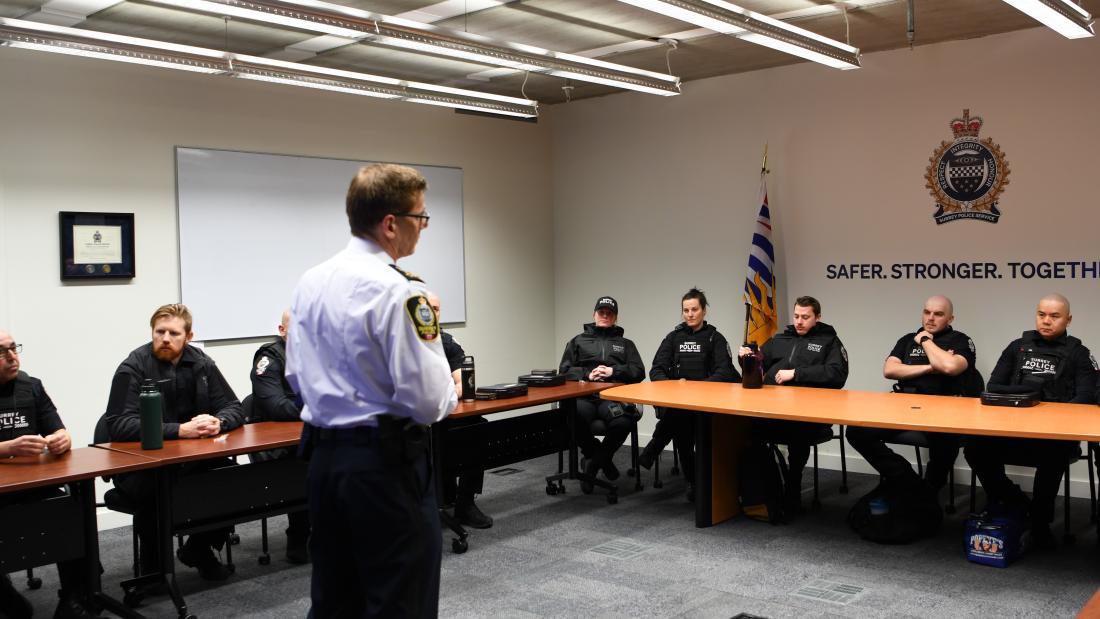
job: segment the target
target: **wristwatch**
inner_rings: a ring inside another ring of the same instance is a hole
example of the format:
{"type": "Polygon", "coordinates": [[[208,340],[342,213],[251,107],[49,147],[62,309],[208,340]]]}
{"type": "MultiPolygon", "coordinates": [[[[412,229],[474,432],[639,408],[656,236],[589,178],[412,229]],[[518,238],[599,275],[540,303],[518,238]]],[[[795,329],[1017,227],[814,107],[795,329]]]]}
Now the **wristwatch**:
{"type": "Polygon", "coordinates": [[[919,339],[918,343],[922,345],[924,343],[933,339],[930,335],[925,335],[919,339]]]}

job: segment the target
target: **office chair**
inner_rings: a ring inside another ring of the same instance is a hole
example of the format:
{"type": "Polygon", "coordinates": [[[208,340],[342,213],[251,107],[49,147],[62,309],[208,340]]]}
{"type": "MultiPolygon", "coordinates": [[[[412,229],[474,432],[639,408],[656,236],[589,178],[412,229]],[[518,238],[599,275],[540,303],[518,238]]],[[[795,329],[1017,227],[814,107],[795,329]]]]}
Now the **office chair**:
{"type": "MultiPolygon", "coordinates": [[[[627,471],[627,476],[635,479],[634,489],[641,492],[644,488],[638,469],[639,444],[637,422],[642,416],[644,407],[634,404],[624,404],[625,413],[631,415],[633,420],[630,432],[631,456],[631,465],[627,471]]],[[[546,489],[547,494],[552,495],[565,493],[564,481],[569,475],[565,472],[564,451],[558,450],[558,469],[557,474],[546,477],[547,484],[546,489]]],[[[607,502],[615,505],[618,501],[617,487],[614,483],[598,479],[593,479],[593,485],[608,489],[607,502]]],[[[585,494],[592,493],[589,489],[585,494]]],[[[597,437],[603,434],[596,434],[597,437]]]]}

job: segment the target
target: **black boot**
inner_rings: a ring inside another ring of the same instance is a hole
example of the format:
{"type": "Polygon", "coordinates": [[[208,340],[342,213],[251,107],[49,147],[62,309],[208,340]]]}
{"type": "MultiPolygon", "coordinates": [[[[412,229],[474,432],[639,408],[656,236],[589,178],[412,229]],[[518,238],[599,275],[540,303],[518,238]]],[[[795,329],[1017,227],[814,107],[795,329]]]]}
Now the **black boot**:
{"type": "Polygon", "coordinates": [[[591,459],[593,460],[588,460],[584,463],[583,472],[585,476],[581,481],[581,489],[584,494],[588,494],[592,493],[594,489],[594,485],[592,481],[598,473],[600,468],[598,461],[591,459]]]}
{"type": "Polygon", "coordinates": [[[288,532],[287,537],[286,551],[285,555],[288,562],[298,565],[305,564],[310,562],[310,557],[308,547],[308,536],[296,535],[292,535],[288,532]]]}
{"type": "Polygon", "coordinates": [[[63,589],[58,592],[59,602],[53,616],[54,619],[103,619],[90,611],[76,598],[67,594],[63,589]]]}
{"type": "Polygon", "coordinates": [[[638,464],[647,470],[651,469],[659,455],[659,450],[653,449],[648,444],[639,455],[638,460],[638,464]]]}
{"type": "Polygon", "coordinates": [[[176,553],[179,560],[186,566],[197,568],[201,577],[205,580],[214,581],[225,581],[231,573],[228,567],[222,564],[217,558],[213,550],[208,546],[195,540],[193,535],[188,540],[176,553]]]}
{"type": "Polygon", "coordinates": [[[461,496],[456,499],[455,510],[455,516],[459,521],[463,525],[478,529],[487,529],[492,527],[493,523],[493,519],[484,513],[476,506],[473,495],[466,497],[461,496]]]}
{"type": "Polygon", "coordinates": [[[17,591],[7,574],[0,574],[0,615],[6,616],[12,619],[30,619],[33,614],[33,607],[29,601],[21,594],[17,591]]]}

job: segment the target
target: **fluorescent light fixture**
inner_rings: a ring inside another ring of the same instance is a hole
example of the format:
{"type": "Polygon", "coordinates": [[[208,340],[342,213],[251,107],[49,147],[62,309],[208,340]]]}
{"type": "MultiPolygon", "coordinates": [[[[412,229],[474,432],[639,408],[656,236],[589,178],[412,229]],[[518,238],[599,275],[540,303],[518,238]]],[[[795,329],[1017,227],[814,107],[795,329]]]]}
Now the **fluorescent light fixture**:
{"type": "Polygon", "coordinates": [[[680,81],[678,77],[522,44],[496,41],[487,37],[315,0],[151,0],[157,3],[190,10],[236,17],[350,39],[359,43],[392,47],[525,71],[596,83],[653,94],[668,96],[680,94],[680,81]]]}
{"type": "Polygon", "coordinates": [[[1071,39],[1090,37],[1095,35],[1092,16],[1081,7],[1069,0],[1003,0],[1007,3],[1062,35],[1071,39]]]}
{"type": "Polygon", "coordinates": [[[724,34],[731,35],[744,40],[839,69],[853,69],[861,67],[859,49],[722,0],[619,0],[626,3],[724,34]]]}
{"type": "Polygon", "coordinates": [[[151,40],[0,17],[0,47],[13,47],[140,64],[164,68],[224,75],[245,79],[352,94],[473,110],[493,114],[528,118],[537,116],[537,101],[329,68],[151,40]]]}

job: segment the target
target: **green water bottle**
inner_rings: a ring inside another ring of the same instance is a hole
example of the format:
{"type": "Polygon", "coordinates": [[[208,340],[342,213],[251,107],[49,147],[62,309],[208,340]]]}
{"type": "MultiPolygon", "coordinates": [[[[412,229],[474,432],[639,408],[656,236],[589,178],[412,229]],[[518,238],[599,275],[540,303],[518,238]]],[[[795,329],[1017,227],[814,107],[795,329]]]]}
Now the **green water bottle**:
{"type": "Polygon", "coordinates": [[[142,384],[139,393],[140,415],[140,435],[142,449],[150,450],[163,448],[163,396],[154,381],[147,378],[142,384]]]}

